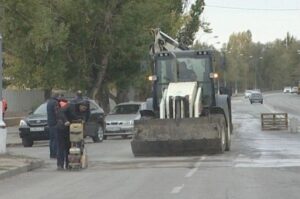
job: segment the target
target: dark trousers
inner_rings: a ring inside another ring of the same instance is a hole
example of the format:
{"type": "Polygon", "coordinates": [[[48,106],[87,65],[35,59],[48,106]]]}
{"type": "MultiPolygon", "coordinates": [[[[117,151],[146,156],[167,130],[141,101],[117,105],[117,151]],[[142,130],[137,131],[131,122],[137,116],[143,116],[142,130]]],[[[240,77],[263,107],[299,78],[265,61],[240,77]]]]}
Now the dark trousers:
{"type": "Polygon", "coordinates": [[[58,143],[57,160],[57,166],[63,168],[68,168],[68,157],[70,145],[69,136],[68,130],[64,129],[59,129],[58,132],[57,139],[58,143]]]}
{"type": "Polygon", "coordinates": [[[55,158],[57,155],[57,136],[58,130],[56,126],[49,126],[49,140],[50,156],[51,158],[55,158]]]}

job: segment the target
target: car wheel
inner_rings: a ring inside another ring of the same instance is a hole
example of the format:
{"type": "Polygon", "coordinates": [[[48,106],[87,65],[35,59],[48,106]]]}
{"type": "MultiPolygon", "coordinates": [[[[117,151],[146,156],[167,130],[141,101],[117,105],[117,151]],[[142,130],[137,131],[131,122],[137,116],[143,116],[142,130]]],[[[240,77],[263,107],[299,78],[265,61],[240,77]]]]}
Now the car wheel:
{"type": "Polygon", "coordinates": [[[263,101],[261,101],[261,104],[263,104],[263,101]]]}
{"type": "Polygon", "coordinates": [[[27,137],[28,138],[24,137],[26,138],[22,138],[22,143],[24,147],[32,147],[33,145],[33,140],[32,139],[27,137]]]}
{"type": "Polygon", "coordinates": [[[107,139],[107,135],[104,135],[103,138],[105,141],[107,139]]]}
{"type": "Polygon", "coordinates": [[[250,99],[250,103],[252,104],[253,103],[250,99]]]}
{"type": "Polygon", "coordinates": [[[122,135],[123,140],[124,139],[127,139],[128,136],[126,135],[122,135]]]}
{"type": "Polygon", "coordinates": [[[94,143],[95,142],[96,143],[104,141],[103,140],[103,136],[104,138],[103,134],[103,130],[102,126],[99,126],[96,136],[92,137],[94,143]]]}

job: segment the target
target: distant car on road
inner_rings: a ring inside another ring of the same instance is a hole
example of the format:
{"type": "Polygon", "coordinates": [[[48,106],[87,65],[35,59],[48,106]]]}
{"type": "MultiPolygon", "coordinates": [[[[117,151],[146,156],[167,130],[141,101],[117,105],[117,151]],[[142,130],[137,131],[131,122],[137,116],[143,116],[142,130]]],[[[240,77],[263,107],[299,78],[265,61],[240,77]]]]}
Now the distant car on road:
{"type": "Polygon", "coordinates": [[[251,94],[253,91],[254,90],[245,90],[244,96],[245,98],[249,98],[251,94]]]}
{"type": "Polygon", "coordinates": [[[104,139],[106,139],[108,135],[109,136],[122,136],[124,139],[133,134],[134,120],[139,120],[141,117],[139,110],[140,111],[143,106],[144,108],[145,102],[125,102],[117,105],[115,107],[106,117],[106,128],[104,134],[104,139]]]}
{"type": "Polygon", "coordinates": [[[291,93],[292,89],[291,87],[284,87],[283,92],[284,93],[291,93]]]}
{"type": "Polygon", "coordinates": [[[252,92],[249,98],[249,100],[251,104],[254,103],[259,103],[263,104],[263,97],[261,93],[259,92],[252,92]]]}
{"type": "MultiPolygon", "coordinates": [[[[47,101],[39,106],[36,110],[25,118],[20,120],[19,131],[19,135],[22,140],[23,147],[33,147],[34,141],[43,140],[49,140],[49,132],[47,124],[47,101]]],[[[94,142],[99,142],[103,140],[103,134],[105,127],[105,123],[104,112],[102,108],[93,100],[89,99],[90,105],[90,111],[91,113],[88,121],[85,126],[85,131],[86,135],[92,138],[94,142]]]]}
{"type": "Polygon", "coordinates": [[[291,89],[291,93],[298,93],[298,87],[294,86],[296,87],[292,87],[291,89]]]}

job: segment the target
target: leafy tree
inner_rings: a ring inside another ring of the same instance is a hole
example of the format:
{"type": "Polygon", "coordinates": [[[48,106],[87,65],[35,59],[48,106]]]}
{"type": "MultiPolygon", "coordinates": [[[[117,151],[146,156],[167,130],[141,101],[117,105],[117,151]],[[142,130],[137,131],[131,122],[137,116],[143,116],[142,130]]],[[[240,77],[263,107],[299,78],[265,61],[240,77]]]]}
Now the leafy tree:
{"type": "Polygon", "coordinates": [[[204,4],[205,6],[204,0],[196,0],[194,4],[191,7],[191,9],[188,16],[186,16],[185,20],[186,20],[183,26],[179,32],[178,35],[178,41],[184,45],[187,46],[193,45],[195,33],[197,33],[200,27],[202,28],[204,32],[211,32],[211,30],[209,27],[209,23],[201,21],[200,20],[200,16],[202,13],[204,9],[204,4]]]}
{"type": "MultiPolygon", "coordinates": [[[[137,88],[145,89],[145,73],[140,73],[140,63],[146,61],[149,45],[153,40],[149,33],[149,29],[159,27],[172,36],[176,35],[181,27],[193,27],[188,30],[191,37],[198,28],[200,11],[197,6],[192,7],[192,20],[185,22],[183,14],[183,4],[181,0],[155,0],[151,1],[141,0],[112,0],[108,1],[82,0],[76,1],[70,0],[58,1],[34,0],[27,2],[20,0],[0,0],[0,4],[5,8],[5,16],[1,17],[1,24],[4,34],[6,60],[5,71],[6,75],[12,77],[18,86],[30,88],[42,88],[49,91],[53,88],[82,89],[87,90],[90,96],[95,99],[99,99],[106,107],[109,87],[114,86],[118,91],[127,90],[129,86],[136,85],[137,88]]],[[[203,1],[196,1],[197,5],[203,4],[203,1]]]]}
{"type": "Polygon", "coordinates": [[[297,53],[300,48],[300,41],[290,34],[288,32],[285,39],[282,40],[278,39],[272,42],[266,44],[256,43],[252,42],[250,31],[232,34],[228,43],[224,48],[226,60],[226,74],[227,80],[233,84],[237,83],[240,90],[247,89],[253,89],[257,84],[257,87],[264,90],[275,89],[281,89],[285,86],[296,86],[300,76],[299,70],[300,60],[300,55],[297,53]]]}

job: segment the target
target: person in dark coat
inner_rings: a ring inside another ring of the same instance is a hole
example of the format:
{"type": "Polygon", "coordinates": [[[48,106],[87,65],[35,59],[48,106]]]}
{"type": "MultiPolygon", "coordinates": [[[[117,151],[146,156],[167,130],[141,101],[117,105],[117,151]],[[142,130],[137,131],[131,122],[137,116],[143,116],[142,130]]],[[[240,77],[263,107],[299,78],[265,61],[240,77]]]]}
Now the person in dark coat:
{"type": "Polygon", "coordinates": [[[69,133],[69,129],[70,123],[68,117],[69,106],[67,101],[61,100],[59,103],[59,108],[57,116],[57,129],[58,127],[57,142],[58,146],[57,151],[57,169],[59,170],[63,170],[64,168],[68,169],[68,157],[70,145],[69,133]]]}
{"type": "Polygon", "coordinates": [[[76,116],[76,120],[83,120],[84,122],[88,122],[90,115],[90,104],[88,100],[88,99],[83,97],[82,91],[78,90],[75,98],[72,102],[73,108],[76,116]]]}
{"type": "Polygon", "coordinates": [[[48,100],[47,105],[47,121],[49,129],[49,142],[50,154],[50,158],[56,158],[57,152],[57,143],[56,139],[57,135],[57,114],[59,106],[58,103],[58,99],[59,95],[57,92],[53,92],[52,95],[52,97],[48,100]]]}

